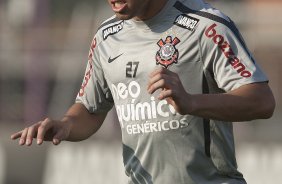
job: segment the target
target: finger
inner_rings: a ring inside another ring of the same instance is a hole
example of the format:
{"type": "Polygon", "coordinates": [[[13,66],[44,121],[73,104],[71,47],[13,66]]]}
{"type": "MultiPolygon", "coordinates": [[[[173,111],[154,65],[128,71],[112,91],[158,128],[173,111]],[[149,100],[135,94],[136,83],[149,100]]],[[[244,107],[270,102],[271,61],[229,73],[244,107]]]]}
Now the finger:
{"type": "Polygon", "coordinates": [[[161,67],[156,69],[148,76],[152,77],[158,74],[166,74],[169,70],[163,67],[161,67]]]}
{"type": "Polygon", "coordinates": [[[53,142],[54,145],[59,145],[61,141],[60,139],[54,138],[52,142],[53,142]]]}
{"type": "Polygon", "coordinates": [[[158,73],[160,74],[157,74],[149,78],[148,85],[148,87],[154,83],[161,79],[168,79],[166,78],[170,77],[165,74],[164,74],[158,73]]]}
{"type": "Polygon", "coordinates": [[[170,89],[166,90],[162,90],[158,97],[159,100],[161,100],[171,97],[173,97],[173,91],[170,89]]]}
{"type": "Polygon", "coordinates": [[[35,134],[35,130],[36,132],[35,127],[36,126],[32,126],[28,129],[26,141],[26,145],[29,146],[32,144],[33,138],[35,134]]]}
{"type": "Polygon", "coordinates": [[[158,81],[154,83],[149,86],[148,91],[149,94],[153,94],[156,90],[161,89],[163,89],[169,86],[167,84],[165,80],[166,79],[162,79],[158,80],[158,81]]]}
{"type": "Polygon", "coordinates": [[[20,138],[23,131],[21,131],[16,133],[15,133],[11,135],[11,139],[14,140],[20,138]]]}
{"type": "Polygon", "coordinates": [[[37,139],[37,143],[38,145],[42,144],[46,133],[52,126],[52,121],[48,118],[47,118],[42,122],[41,122],[39,127],[38,128],[37,139]]]}
{"type": "Polygon", "coordinates": [[[61,130],[61,131],[58,132],[53,138],[53,144],[56,145],[60,144],[61,141],[64,140],[64,135],[65,137],[64,133],[65,132],[61,130]]]}
{"type": "Polygon", "coordinates": [[[170,88],[174,82],[175,83],[180,80],[179,79],[177,74],[168,70],[169,69],[161,68],[159,69],[155,69],[157,70],[153,71],[151,76],[150,77],[147,88],[147,90],[151,95],[154,92],[152,88],[151,88],[154,83],[156,83],[160,80],[164,79],[165,81],[164,87],[166,88],[170,88]]]}
{"type": "Polygon", "coordinates": [[[19,141],[19,145],[24,145],[26,141],[27,131],[28,133],[28,128],[25,128],[22,133],[19,141]]]}
{"type": "Polygon", "coordinates": [[[163,87],[166,88],[172,87],[170,83],[174,80],[173,76],[171,76],[167,74],[158,74],[149,79],[149,84],[148,82],[147,90],[150,94],[154,93],[154,89],[156,86],[155,82],[156,83],[160,83],[158,82],[162,83],[163,87]]]}

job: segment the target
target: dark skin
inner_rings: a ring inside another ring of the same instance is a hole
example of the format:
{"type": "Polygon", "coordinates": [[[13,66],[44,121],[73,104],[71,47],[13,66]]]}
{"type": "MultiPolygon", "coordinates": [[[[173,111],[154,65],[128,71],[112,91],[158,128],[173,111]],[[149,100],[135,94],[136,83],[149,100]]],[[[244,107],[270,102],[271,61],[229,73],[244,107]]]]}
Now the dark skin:
{"type": "Polygon", "coordinates": [[[34,124],[33,125],[22,130],[16,133],[11,136],[12,139],[16,139],[20,138],[19,145],[25,145],[29,146],[32,144],[33,138],[37,139],[37,144],[39,145],[43,143],[43,141],[52,141],[54,145],[58,145],[61,141],[65,140],[74,142],[84,140],[94,134],[101,126],[106,116],[106,113],[96,114],[90,114],[86,108],[81,104],[73,104],[65,115],[61,120],[54,120],[47,118],[34,124]]]}
{"type": "MultiPolygon", "coordinates": [[[[160,88],[159,100],[167,100],[175,109],[179,114],[188,114],[213,119],[228,121],[247,121],[255,119],[263,119],[272,117],[275,106],[275,101],[272,93],[267,83],[257,83],[245,85],[227,93],[219,94],[191,94],[185,90],[177,74],[164,68],[158,68],[152,72],[148,79],[148,94],[154,94],[160,88]]],[[[37,139],[37,144],[41,144],[45,141],[52,141],[54,145],[58,145],[62,140],[73,141],[80,141],[86,139],[98,130],[106,117],[106,113],[100,114],[92,114],[81,104],[73,104],[61,120],[54,120],[47,118],[38,122],[31,126],[11,135],[12,140],[19,139],[19,144],[30,146],[34,138],[37,139]]],[[[154,16],[160,11],[168,0],[124,0],[121,2],[107,0],[115,11],[118,18],[125,20],[132,18],[139,21],[146,20],[154,16]],[[115,10],[120,8],[120,11],[115,10]]]]}

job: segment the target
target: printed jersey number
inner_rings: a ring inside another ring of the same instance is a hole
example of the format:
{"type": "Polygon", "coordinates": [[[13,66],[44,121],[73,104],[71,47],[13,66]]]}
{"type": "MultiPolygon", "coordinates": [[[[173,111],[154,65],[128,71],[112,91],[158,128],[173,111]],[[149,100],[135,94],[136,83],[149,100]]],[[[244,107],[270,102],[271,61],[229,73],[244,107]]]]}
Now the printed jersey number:
{"type": "Polygon", "coordinates": [[[129,78],[135,78],[136,76],[139,64],[139,62],[128,62],[126,66],[126,77],[129,78]]]}

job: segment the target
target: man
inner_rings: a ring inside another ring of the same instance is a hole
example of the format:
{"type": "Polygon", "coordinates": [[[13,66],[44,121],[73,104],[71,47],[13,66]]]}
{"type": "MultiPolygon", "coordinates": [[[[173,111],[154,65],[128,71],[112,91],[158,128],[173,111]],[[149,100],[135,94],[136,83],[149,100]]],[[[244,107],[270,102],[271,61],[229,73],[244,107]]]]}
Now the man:
{"type": "Polygon", "coordinates": [[[60,121],[52,120],[48,118],[12,135],[12,139],[20,138],[19,145],[31,145],[33,138],[37,138],[37,143],[41,145],[44,140],[51,141],[57,146],[62,140],[79,141],[86,139],[97,131],[101,125],[107,113],[115,104],[122,131],[123,154],[126,173],[130,178],[129,183],[180,184],[227,183],[232,184],[245,183],[243,176],[237,169],[232,128],[232,122],[245,121],[261,118],[270,118],[274,110],[275,102],[265,76],[255,62],[248,50],[237,29],[229,18],[200,0],[107,0],[116,14],[102,24],[92,42],[85,77],[75,103],[60,121]]]}

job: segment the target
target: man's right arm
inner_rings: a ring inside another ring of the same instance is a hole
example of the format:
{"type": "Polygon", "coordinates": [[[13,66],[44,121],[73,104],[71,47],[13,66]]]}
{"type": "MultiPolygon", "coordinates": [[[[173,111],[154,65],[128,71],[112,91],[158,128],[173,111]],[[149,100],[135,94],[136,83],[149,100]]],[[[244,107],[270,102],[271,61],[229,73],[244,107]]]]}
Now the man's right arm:
{"type": "Polygon", "coordinates": [[[100,59],[98,49],[98,43],[100,43],[97,39],[102,39],[99,37],[96,39],[96,35],[91,44],[87,65],[81,88],[76,98],[76,102],[67,112],[61,120],[54,120],[47,118],[44,120],[34,124],[10,136],[13,139],[19,139],[19,145],[31,145],[33,138],[37,138],[37,144],[42,144],[43,141],[52,141],[55,145],[59,144],[62,140],[73,141],[78,141],[85,140],[96,132],[102,124],[108,111],[113,107],[113,101],[110,89],[105,78],[103,70],[100,63],[100,59]]]}
{"type": "Polygon", "coordinates": [[[62,120],[64,122],[68,122],[72,125],[70,131],[68,138],[65,140],[70,141],[79,141],[84,140],[88,138],[96,132],[101,126],[107,114],[106,112],[97,114],[98,113],[91,113],[87,110],[83,104],[77,103],[76,103],[67,112],[62,120]]]}
{"type": "Polygon", "coordinates": [[[62,119],[63,120],[52,120],[48,118],[44,120],[34,124],[24,129],[23,130],[12,135],[11,136],[12,139],[16,139],[20,138],[19,143],[21,145],[31,145],[33,138],[37,138],[37,144],[41,144],[45,141],[52,141],[55,145],[59,144],[62,140],[73,141],[81,141],[86,139],[95,133],[101,126],[105,118],[107,113],[92,114],[86,109],[84,105],[77,103],[70,107],[70,108],[62,119]]]}

